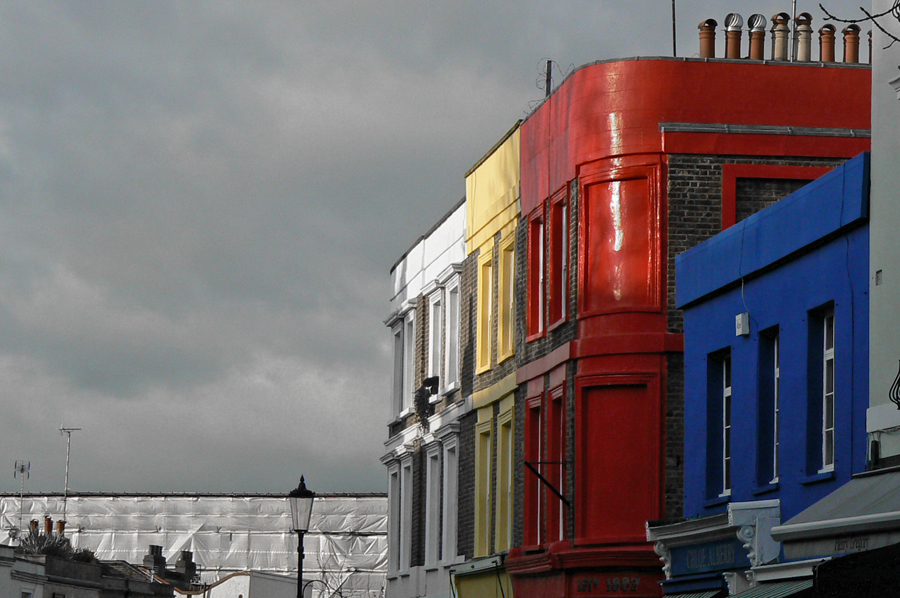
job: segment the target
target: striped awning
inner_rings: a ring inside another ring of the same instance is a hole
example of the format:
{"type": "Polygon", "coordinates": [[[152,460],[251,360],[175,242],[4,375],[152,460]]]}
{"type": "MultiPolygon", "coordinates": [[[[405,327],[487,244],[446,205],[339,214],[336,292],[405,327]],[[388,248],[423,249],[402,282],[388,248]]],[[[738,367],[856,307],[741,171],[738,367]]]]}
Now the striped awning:
{"type": "Polygon", "coordinates": [[[666,595],[664,598],[718,598],[721,596],[725,596],[725,590],[704,590],[700,591],[666,595]]]}
{"type": "Polygon", "coordinates": [[[813,579],[809,579],[795,580],[760,584],[756,587],[733,596],[730,598],[782,598],[794,595],[813,586],[813,579]]]}

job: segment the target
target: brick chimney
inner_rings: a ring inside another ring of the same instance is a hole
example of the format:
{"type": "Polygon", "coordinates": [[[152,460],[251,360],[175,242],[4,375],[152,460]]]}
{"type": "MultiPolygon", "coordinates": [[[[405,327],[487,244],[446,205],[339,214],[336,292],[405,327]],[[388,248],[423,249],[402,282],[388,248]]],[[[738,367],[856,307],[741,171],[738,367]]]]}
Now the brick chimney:
{"type": "Polygon", "coordinates": [[[142,565],[158,576],[163,577],[165,576],[166,568],[166,560],[162,552],[162,546],[156,545],[150,545],[148,554],[144,556],[142,565]]]}

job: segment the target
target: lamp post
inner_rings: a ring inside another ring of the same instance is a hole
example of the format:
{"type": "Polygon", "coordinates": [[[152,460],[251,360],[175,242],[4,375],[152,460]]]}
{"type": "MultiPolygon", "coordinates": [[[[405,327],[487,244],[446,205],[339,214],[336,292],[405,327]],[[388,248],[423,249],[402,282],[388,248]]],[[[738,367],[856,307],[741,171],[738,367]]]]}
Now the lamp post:
{"type": "Polygon", "coordinates": [[[303,582],[302,578],[304,553],[304,535],[309,529],[311,515],[315,493],[307,489],[304,477],[301,476],[300,485],[288,494],[291,509],[293,530],[298,533],[298,571],[297,598],[303,598],[303,582]]]}

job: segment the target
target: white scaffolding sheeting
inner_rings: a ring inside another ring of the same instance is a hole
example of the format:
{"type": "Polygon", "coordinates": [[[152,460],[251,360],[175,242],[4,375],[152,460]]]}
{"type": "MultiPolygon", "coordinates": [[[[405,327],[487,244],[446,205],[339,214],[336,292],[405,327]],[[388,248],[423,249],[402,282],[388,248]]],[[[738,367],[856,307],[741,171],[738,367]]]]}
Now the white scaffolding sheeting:
{"type": "MultiPolygon", "coordinates": [[[[192,551],[203,581],[208,584],[236,571],[255,571],[285,575],[297,575],[297,535],[292,531],[290,507],[285,497],[262,495],[82,495],[68,497],[66,534],[76,548],[90,548],[100,560],[120,560],[140,565],[151,544],[160,545],[170,566],[174,564],[183,549],[192,551]]],[[[387,499],[385,495],[348,495],[318,496],[315,501],[309,530],[304,539],[304,580],[321,580],[311,586],[313,597],[375,598],[382,595],[387,567],[387,499]]],[[[25,495],[23,527],[32,519],[42,520],[48,515],[56,522],[63,514],[63,496],[25,495]]],[[[9,530],[19,524],[19,496],[0,495],[0,544],[10,544],[9,530]]]]}

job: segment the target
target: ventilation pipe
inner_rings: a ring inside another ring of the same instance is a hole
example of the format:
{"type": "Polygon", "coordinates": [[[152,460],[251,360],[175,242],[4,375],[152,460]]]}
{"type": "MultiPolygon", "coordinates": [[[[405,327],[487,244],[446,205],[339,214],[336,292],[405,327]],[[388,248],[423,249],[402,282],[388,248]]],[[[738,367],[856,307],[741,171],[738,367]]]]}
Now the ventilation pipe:
{"type": "Polygon", "coordinates": [[[811,59],[811,43],[813,30],[811,26],[812,17],[808,12],[804,12],[797,16],[795,20],[798,39],[796,61],[809,62],[811,59]]]}
{"type": "Polygon", "coordinates": [[[859,39],[860,27],[854,23],[845,28],[842,32],[844,36],[844,63],[859,63],[859,39]]]}
{"type": "Polygon", "coordinates": [[[748,20],[748,26],[750,30],[749,57],[752,60],[764,60],[765,32],[767,23],[767,19],[761,14],[752,14],[748,20]]]}
{"type": "Polygon", "coordinates": [[[772,36],[772,60],[779,60],[783,61],[788,60],[788,47],[790,30],[788,24],[790,20],[790,16],[786,13],[778,13],[771,18],[773,25],[771,30],[772,36]]]}
{"type": "Polygon", "coordinates": [[[819,30],[820,54],[820,62],[835,62],[835,35],[836,29],[834,25],[830,24],[826,24],[819,30]]]}
{"type": "Polygon", "coordinates": [[[725,27],[726,45],[725,58],[736,59],[741,58],[741,44],[743,20],[742,16],[737,13],[731,13],[726,16],[724,23],[725,27]]]}
{"type": "Polygon", "coordinates": [[[715,44],[716,28],[718,24],[714,19],[707,19],[699,24],[700,48],[700,58],[715,58],[715,44]]]}
{"type": "Polygon", "coordinates": [[[869,49],[868,58],[868,64],[871,65],[872,63],[873,52],[872,51],[873,36],[873,31],[869,29],[868,34],[868,51],[869,49]]]}

